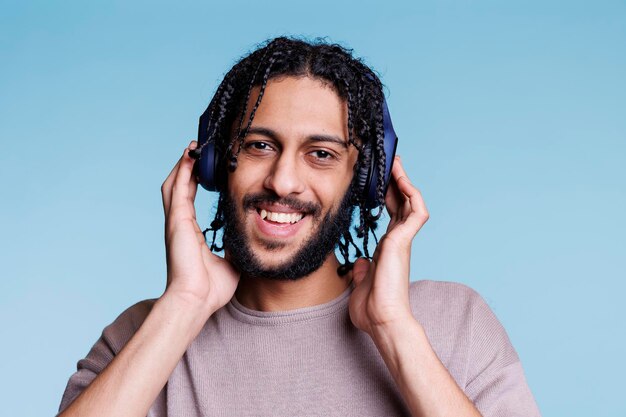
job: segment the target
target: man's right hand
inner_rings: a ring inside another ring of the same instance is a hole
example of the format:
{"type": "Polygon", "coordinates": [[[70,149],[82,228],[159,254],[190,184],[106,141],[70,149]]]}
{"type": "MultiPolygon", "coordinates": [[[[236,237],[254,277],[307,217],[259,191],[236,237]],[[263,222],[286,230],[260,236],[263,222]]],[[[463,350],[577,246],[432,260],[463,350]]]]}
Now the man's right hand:
{"type": "Polygon", "coordinates": [[[166,179],[161,188],[165,218],[165,236],[167,271],[167,280],[166,293],[183,297],[193,302],[199,301],[206,306],[209,315],[227,303],[232,297],[237,287],[240,275],[230,262],[212,253],[206,243],[205,238],[197,223],[194,202],[198,184],[192,171],[195,160],[188,155],[188,151],[197,148],[197,141],[192,141],[166,179]]]}
{"type": "Polygon", "coordinates": [[[239,274],[229,262],[213,254],[208,247],[196,221],[194,201],[198,183],[192,175],[193,160],[187,154],[188,149],[194,149],[197,142],[192,142],[162,185],[162,192],[165,215],[165,237],[167,261],[167,286],[165,292],[154,304],[150,312],[140,327],[106,367],[59,416],[64,417],[106,417],[122,415],[132,417],[141,417],[145,416],[174,369],[189,346],[197,336],[210,316],[231,299],[238,284],[239,274]]]}

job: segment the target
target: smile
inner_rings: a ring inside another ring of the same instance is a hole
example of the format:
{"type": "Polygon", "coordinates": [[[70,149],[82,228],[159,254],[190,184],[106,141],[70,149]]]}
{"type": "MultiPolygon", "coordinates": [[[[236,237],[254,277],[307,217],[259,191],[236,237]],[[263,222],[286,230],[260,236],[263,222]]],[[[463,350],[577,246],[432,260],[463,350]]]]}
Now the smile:
{"type": "Polygon", "coordinates": [[[274,212],[268,211],[264,209],[256,209],[262,220],[267,220],[278,223],[287,223],[291,224],[299,222],[303,218],[304,214],[296,212],[294,213],[274,212]]]}
{"type": "Polygon", "coordinates": [[[305,213],[294,210],[285,206],[276,206],[272,207],[268,204],[261,204],[261,207],[256,207],[253,211],[257,229],[261,234],[267,238],[282,239],[295,237],[300,229],[307,223],[306,219],[310,217],[305,213]],[[274,211],[269,210],[271,207],[274,211]]]}

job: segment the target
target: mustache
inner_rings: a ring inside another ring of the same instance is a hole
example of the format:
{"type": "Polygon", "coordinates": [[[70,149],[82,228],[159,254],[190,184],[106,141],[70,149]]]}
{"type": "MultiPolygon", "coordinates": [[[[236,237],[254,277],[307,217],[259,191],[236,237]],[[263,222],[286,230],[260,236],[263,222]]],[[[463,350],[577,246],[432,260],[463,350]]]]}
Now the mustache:
{"type": "Polygon", "coordinates": [[[274,194],[265,192],[261,192],[259,193],[249,194],[243,197],[243,208],[248,209],[257,208],[255,207],[262,203],[273,203],[287,206],[296,211],[315,216],[319,215],[321,212],[321,206],[312,202],[305,202],[293,197],[287,196],[281,198],[274,194]]]}

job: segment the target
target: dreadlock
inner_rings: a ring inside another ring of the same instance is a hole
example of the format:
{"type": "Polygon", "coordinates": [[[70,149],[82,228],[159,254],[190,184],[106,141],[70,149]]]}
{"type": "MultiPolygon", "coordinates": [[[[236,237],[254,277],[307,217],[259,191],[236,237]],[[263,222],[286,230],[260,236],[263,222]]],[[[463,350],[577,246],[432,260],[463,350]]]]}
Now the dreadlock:
{"type": "MultiPolygon", "coordinates": [[[[355,228],[357,237],[362,239],[362,251],[356,244],[349,230],[343,233],[337,245],[344,261],[338,272],[342,275],[351,269],[350,248],[354,248],[355,256],[371,259],[368,246],[370,232],[378,243],[375,232],[384,202],[384,186],[385,162],[383,116],[382,106],[384,98],[380,78],[360,59],[352,56],[352,50],[337,44],[326,43],[322,38],[316,38],[313,42],[281,36],[264,42],[254,51],[240,59],[225,76],[209,105],[210,116],[207,129],[211,133],[207,141],[213,141],[220,158],[219,172],[234,171],[237,167],[237,159],[245,138],[264,93],[268,81],[273,78],[288,76],[300,77],[306,76],[320,80],[333,87],[341,99],[347,102],[349,142],[359,150],[359,156],[354,168],[354,176],[351,184],[352,204],[359,208],[359,224],[355,228]],[[367,208],[363,190],[359,190],[358,173],[368,168],[374,158],[378,161],[377,184],[377,203],[374,209],[367,208]],[[245,126],[244,121],[246,107],[253,87],[260,87],[260,92],[245,126]],[[231,131],[233,124],[239,115],[236,135],[231,131]],[[371,211],[378,209],[376,215],[371,211]]],[[[216,234],[225,224],[223,209],[223,195],[225,188],[221,190],[215,218],[204,232],[212,231],[211,250],[220,252],[224,248],[215,244],[216,234]]]]}

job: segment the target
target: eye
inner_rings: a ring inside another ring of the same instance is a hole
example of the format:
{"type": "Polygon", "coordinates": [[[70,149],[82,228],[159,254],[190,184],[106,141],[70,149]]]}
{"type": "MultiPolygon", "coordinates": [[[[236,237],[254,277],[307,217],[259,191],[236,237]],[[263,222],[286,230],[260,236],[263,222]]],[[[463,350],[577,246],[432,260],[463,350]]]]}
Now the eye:
{"type": "Polygon", "coordinates": [[[330,167],[335,165],[341,158],[337,155],[335,151],[330,150],[326,149],[313,149],[308,153],[308,157],[311,162],[312,163],[319,167],[330,167]]]}
{"type": "Polygon", "coordinates": [[[250,141],[244,144],[244,149],[249,152],[256,153],[271,151],[273,147],[269,144],[265,142],[261,141],[250,141]]]}
{"type": "Polygon", "coordinates": [[[332,158],[332,155],[328,152],[324,150],[317,150],[313,152],[317,158],[322,159],[327,159],[332,158]]]}
{"type": "Polygon", "coordinates": [[[269,146],[267,143],[263,142],[253,142],[249,144],[248,147],[259,150],[264,150],[269,148],[269,146]]]}

